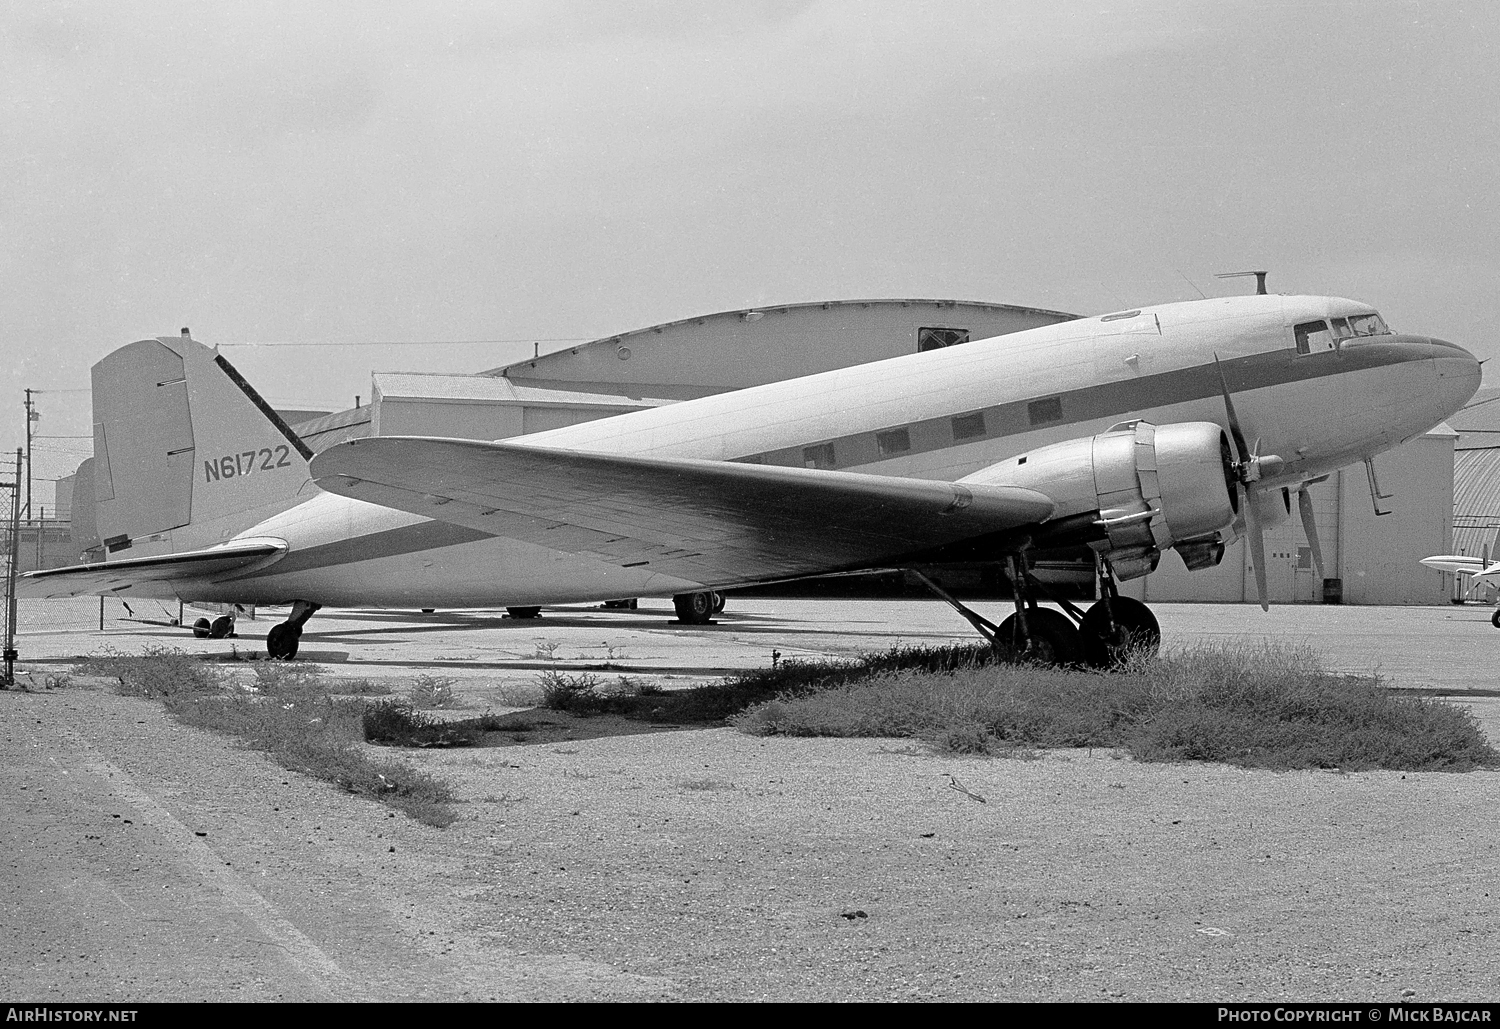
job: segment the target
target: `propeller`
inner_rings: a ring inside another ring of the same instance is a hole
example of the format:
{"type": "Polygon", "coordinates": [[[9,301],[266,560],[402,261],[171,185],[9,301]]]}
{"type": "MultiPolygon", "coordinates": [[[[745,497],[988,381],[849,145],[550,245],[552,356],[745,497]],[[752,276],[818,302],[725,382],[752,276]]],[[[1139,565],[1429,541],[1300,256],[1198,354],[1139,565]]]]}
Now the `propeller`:
{"type": "Polygon", "coordinates": [[[1220,361],[1215,355],[1231,438],[1232,468],[1241,509],[1244,513],[1259,603],[1264,612],[1269,610],[1267,578],[1264,554],[1264,538],[1250,486],[1268,475],[1274,475],[1284,467],[1285,461],[1277,455],[1259,455],[1261,440],[1257,438],[1253,447],[1248,447],[1235,410],[1220,361]]]}
{"type": "Polygon", "coordinates": [[[1298,504],[1305,535],[1311,551],[1313,562],[1320,580],[1325,577],[1320,545],[1315,521],[1311,496],[1307,491],[1305,487],[1298,491],[1298,504]]]}

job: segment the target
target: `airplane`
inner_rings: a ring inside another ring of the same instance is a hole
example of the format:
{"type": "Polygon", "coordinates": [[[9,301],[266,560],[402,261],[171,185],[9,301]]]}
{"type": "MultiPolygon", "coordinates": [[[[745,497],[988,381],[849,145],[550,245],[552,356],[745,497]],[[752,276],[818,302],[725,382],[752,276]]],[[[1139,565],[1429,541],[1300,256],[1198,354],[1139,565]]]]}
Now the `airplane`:
{"type": "Polygon", "coordinates": [[[1144,306],[497,441],[377,436],[344,441],[315,455],[222,356],[185,334],[129,343],[93,368],[96,433],[94,498],[105,560],[25,575],[23,597],[117,594],[292,608],[266,636],[271,657],[294,658],[307,619],[322,606],[486,607],[672,596],[680,622],[706,624],[719,589],[865,569],[910,569],[957,609],[1003,656],[1108,667],[1161,637],[1148,606],[1118,593],[1116,582],[1149,574],[1170,548],[1193,570],[1218,565],[1230,543],[1247,538],[1261,607],[1268,608],[1262,529],[1289,516],[1294,492],[1316,563],[1322,567],[1307,485],[1418,436],[1461,408],[1480,386],[1480,363],[1455,343],[1391,331],[1374,307],[1343,298],[1268,294],[1144,306]],[[1015,612],[997,625],[947,595],[922,569],[978,561],[1004,565],[1015,590],[1015,612]],[[1047,589],[1028,570],[1040,555],[1083,554],[1094,562],[1101,597],[1086,611],[1041,607],[1047,589]]]}
{"type": "MultiPolygon", "coordinates": [[[[1491,561],[1487,546],[1482,556],[1455,555],[1438,555],[1422,559],[1420,563],[1429,568],[1467,578],[1468,582],[1464,592],[1465,598],[1473,596],[1475,591],[1485,586],[1500,586],[1500,561],[1491,561]]],[[[1490,619],[1496,628],[1500,628],[1500,607],[1496,608],[1490,619]]]]}

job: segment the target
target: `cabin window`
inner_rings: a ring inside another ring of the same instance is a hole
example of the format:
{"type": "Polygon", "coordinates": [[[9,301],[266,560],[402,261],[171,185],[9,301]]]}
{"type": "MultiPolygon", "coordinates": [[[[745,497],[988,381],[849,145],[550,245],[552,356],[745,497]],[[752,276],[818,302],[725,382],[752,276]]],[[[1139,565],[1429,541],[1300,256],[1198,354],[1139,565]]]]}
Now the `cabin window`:
{"type": "Polygon", "coordinates": [[[918,352],[924,352],[948,347],[969,342],[969,330],[962,328],[930,327],[921,327],[918,329],[917,346],[918,352]]]}
{"type": "Polygon", "coordinates": [[[835,464],[834,446],[831,442],[803,448],[804,466],[808,468],[833,468],[835,464]]]}
{"type": "Polygon", "coordinates": [[[951,422],[953,436],[955,440],[969,439],[983,437],[986,433],[984,413],[980,411],[972,413],[953,417],[951,422]]]}
{"type": "Polygon", "coordinates": [[[1391,330],[1386,325],[1378,313],[1351,316],[1350,321],[1354,334],[1358,336],[1370,336],[1391,334],[1391,330]]]}
{"type": "Polygon", "coordinates": [[[1031,402],[1028,406],[1028,414],[1030,423],[1032,426],[1061,421],[1063,416],[1060,397],[1052,397],[1031,402]]]}
{"type": "Polygon", "coordinates": [[[1335,339],[1326,322],[1320,320],[1297,324],[1294,328],[1296,349],[1299,354],[1317,353],[1335,348],[1335,339]]]}
{"type": "Polygon", "coordinates": [[[886,457],[898,455],[909,451],[911,447],[908,429],[903,428],[878,433],[876,437],[877,445],[881,456],[886,457]]]}

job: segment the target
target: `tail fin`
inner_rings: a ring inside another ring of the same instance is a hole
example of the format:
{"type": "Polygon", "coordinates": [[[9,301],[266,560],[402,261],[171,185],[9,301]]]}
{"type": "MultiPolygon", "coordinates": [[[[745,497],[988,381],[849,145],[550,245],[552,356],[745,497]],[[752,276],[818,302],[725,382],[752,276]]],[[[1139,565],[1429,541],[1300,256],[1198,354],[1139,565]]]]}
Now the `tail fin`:
{"type": "Polygon", "coordinates": [[[114,351],[92,368],[95,447],[93,488],[98,536],[111,555],[128,549],[133,557],[212,546],[299,502],[314,491],[306,466],[313,452],[221,355],[190,338],[184,335],[138,341],[114,351]]]}

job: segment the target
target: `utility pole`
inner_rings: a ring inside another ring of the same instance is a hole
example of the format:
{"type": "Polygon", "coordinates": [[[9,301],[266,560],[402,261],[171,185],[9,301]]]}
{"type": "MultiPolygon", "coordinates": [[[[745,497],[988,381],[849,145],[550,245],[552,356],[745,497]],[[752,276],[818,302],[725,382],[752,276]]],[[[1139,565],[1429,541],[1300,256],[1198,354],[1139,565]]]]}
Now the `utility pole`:
{"type": "Polygon", "coordinates": [[[32,398],[34,390],[29,388],[24,390],[26,398],[24,404],[27,413],[26,422],[26,485],[25,516],[29,521],[32,511],[32,449],[33,427],[40,417],[40,413],[35,409],[32,398]]]}
{"type": "Polygon", "coordinates": [[[19,555],[20,493],[20,472],[22,453],[19,447],[16,452],[16,460],[13,479],[8,485],[12,492],[12,507],[10,519],[11,543],[6,580],[6,595],[7,613],[4,652],[4,677],[0,684],[0,688],[11,689],[14,685],[14,665],[18,655],[14,645],[17,615],[16,578],[19,555]]]}

